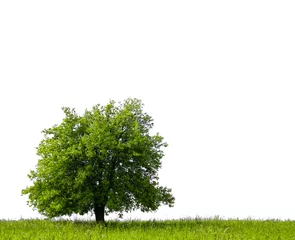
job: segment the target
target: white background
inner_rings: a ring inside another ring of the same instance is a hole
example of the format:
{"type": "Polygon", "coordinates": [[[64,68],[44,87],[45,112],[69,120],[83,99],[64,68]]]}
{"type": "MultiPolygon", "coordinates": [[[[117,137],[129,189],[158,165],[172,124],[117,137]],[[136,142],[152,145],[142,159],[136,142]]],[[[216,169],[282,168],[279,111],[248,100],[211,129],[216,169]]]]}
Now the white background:
{"type": "Polygon", "coordinates": [[[161,207],[157,213],[142,214],[138,212],[127,214],[125,218],[153,218],[208,217],[218,215],[225,218],[266,218],[295,219],[295,177],[294,173],[295,151],[295,72],[295,1],[226,1],[163,1],[159,0],[139,1],[55,1],[0,1],[0,210],[0,219],[36,218],[40,216],[26,205],[27,196],[21,198],[21,189],[31,184],[26,175],[37,164],[36,148],[42,138],[41,130],[61,122],[63,116],[61,106],[75,107],[80,113],[98,103],[105,104],[111,99],[121,101],[129,97],[140,98],[145,105],[144,109],[155,119],[155,130],[164,136],[170,147],[166,148],[160,175],[161,184],[172,188],[176,201],[174,208],[161,207]]]}

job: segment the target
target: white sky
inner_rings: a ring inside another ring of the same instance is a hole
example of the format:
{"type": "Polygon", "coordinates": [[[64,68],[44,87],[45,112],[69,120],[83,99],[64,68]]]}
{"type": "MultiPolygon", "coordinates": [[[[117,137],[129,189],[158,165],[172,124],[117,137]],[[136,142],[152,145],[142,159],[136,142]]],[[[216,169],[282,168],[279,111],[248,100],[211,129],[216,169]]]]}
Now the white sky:
{"type": "Polygon", "coordinates": [[[26,197],[20,197],[21,189],[30,184],[26,174],[37,164],[36,147],[42,138],[41,130],[60,122],[63,116],[61,106],[73,107],[80,111],[99,103],[104,104],[110,99],[120,101],[132,96],[143,100],[147,112],[154,118],[155,128],[169,143],[160,173],[161,184],[172,188],[176,201],[175,208],[161,207],[157,213],[141,214],[136,212],[125,216],[136,218],[153,218],[206,217],[218,215],[225,218],[268,218],[295,219],[295,174],[295,93],[295,5],[294,1],[251,1],[176,1],[170,0],[126,1],[16,1],[0,1],[0,124],[1,128],[0,143],[0,219],[34,218],[40,216],[26,205],[26,197]]]}

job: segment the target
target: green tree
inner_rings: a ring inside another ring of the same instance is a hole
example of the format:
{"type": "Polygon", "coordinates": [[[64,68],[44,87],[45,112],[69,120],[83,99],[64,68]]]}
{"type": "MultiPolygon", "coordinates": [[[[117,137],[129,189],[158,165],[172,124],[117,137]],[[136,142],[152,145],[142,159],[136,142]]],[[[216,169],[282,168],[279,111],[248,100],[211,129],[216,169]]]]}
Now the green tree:
{"type": "Polygon", "coordinates": [[[122,213],[137,209],[144,211],[155,211],[162,203],[173,207],[174,199],[170,189],[159,185],[157,172],[161,166],[161,160],[164,155],[161,147],[168,146],[159,134],[151,135],[150,130],[153,126],[153,119],[148,114],[143,112],[143,103],[139,100],[130,98],[121,103],[110,101],[106,106],[96,105],[90,111],[86,110],[83,116],[79,116],[74,109],[62,107],[65,116],[61,124],[42,131],[45,135],[37,148],[37,155],[40,157],[35,170],[27,174],[33,184],[22,191],[23,195],[28,194],[28,204],[42,214],[50,218],[60,216],[93,212],[97,221],[104,221],[104,215],[113,212],[122,213]]]}

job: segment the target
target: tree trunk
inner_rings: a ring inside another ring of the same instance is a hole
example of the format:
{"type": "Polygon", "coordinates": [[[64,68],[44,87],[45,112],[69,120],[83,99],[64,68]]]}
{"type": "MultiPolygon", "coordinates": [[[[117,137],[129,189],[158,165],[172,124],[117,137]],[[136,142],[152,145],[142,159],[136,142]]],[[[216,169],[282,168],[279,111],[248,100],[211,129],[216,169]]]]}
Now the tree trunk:
{"type": "Polygon", "coordinates": [[[104,217],[105,213],[105,206],[100,206],[96,205],[94,206],[94,210],[95,218],[97,223],[102,222],[104,223],[105,221],[104,217]]]}

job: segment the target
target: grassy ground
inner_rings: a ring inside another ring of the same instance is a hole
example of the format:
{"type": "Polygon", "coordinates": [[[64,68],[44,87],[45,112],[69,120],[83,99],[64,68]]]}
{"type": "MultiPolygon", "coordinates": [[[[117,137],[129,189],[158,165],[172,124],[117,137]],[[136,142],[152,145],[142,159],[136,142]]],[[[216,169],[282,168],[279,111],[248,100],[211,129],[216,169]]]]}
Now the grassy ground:
{"type": "Polygon", "coordinates": [[[38,220],[0,221],[0,239],[7,240],[32,239],[40,240],[67,239],[67,240],[76,239],[82,240],[87,239],[91,240],[98,239],[183,239],[198,239],[219,240],[242,239],[246,240],[255,239],[265,239],[269,240],[274,239],[284,239],[288,240],[295,239],[295,221],[285,221],[269,220],[265,221],[251,220],[232,220],[210,219],[191,219],[189,220],[153,221],[135,221],[119,222],[111,221],[107,223],[107,226],[98,225],[93,222],[63,221],[38,220]]]}

